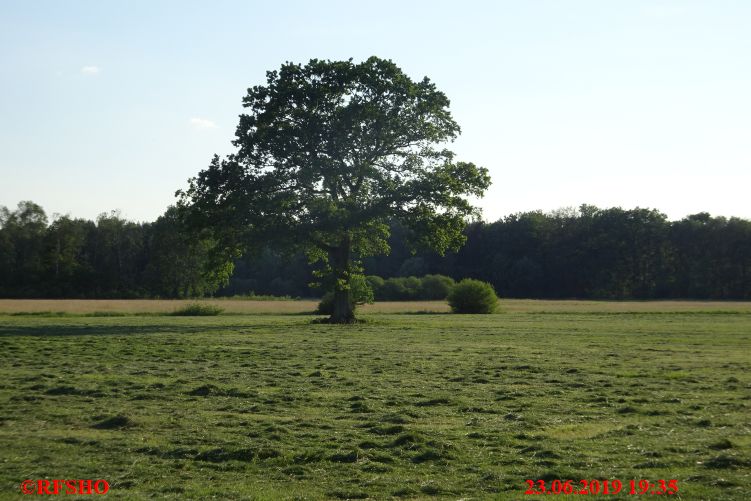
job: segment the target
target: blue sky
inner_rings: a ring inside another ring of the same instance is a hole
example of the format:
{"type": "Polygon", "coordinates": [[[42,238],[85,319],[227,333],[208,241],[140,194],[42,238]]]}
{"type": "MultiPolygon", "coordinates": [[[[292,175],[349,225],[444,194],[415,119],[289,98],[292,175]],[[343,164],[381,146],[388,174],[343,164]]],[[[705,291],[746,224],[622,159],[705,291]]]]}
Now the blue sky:
{"type": "Polygon", "coordinates": [[[513,212],[581,205],[659,208],[674,220],[696,212],[751,218],[751,29],[751,1],[675,1],[601,0],[305,2],[68,1],[0,2],[0,205],[14,207],[19,200],[33,199],[49,212],[89,218],[116,208],[133,220],[152,221],[174,200],[174,192],[207,164],[214,153],[228,154],[246,88],[264,82],[265,72],[286,61],[305,62],[312,58],[361,60],[373,55],[391,59],[415,79],[428,75],[452,101],[451,108],[464,133],[453,146],[460,158],[489,168],[494,184],[482,202],[485,219],[493,220],[513,212]]]}

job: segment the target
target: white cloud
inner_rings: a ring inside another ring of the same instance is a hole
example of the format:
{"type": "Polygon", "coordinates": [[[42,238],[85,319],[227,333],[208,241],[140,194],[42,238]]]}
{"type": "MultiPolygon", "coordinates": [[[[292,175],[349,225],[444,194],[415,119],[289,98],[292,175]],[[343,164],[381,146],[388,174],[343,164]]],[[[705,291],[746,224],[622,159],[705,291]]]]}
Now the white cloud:
{"type": "Polygon", "coordinates": [[[649,5],[641,9],[641,13],[647,17],[662,19],[677,17],[685,13],[687,9],[683,6],[673,5],[649,5]]]}
{"type": "Polygon", "coordinates": [[[189,120],[189,122],[192,126],[197,129],[208,129],[215,128],[218,126],[212,121],[207,119],[194,117],[189,120]]]}
{"type": "Polygon", "coordinates": [[[88,65],[90,66],[83,66],[81,69],[81,73],[85,75],[96,75],[100,73],[100,69],[98,66],[92,65],[88,65]]]}

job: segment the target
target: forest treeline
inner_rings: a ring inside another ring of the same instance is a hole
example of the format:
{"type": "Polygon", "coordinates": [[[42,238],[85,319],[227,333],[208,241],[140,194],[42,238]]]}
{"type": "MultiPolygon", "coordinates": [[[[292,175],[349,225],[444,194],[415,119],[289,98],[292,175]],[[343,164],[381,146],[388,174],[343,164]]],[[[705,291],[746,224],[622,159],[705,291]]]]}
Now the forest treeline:
{"type": "MultiPolygon", "coordinates": [[[[412,254],[406,243],[409,237],[401,226],[392,226],[390,255],[364,259],[365,274],[386,278],[441,274],[457,279],[469,277],[490,282],[502,297],[637,299],[678,298],[707,299],[751,299],[751,221],[738,218],[713,217],[703,212],[674,222],[655,209],[601,208],[586,206],[547,213],[539,211],[514,214],[492,223],[471,223],[466,229],[467,242],[459,251],[442,256],[419,252],[412,254]]],[[[0,206],[0,296],[20,298],[116,298],[267,294],[307,297],[323,295],[307,286],[314,280],[305,255],[282,255],[267,247],[258,254],[240,257],[231,265],[212,262],[211,238],[189,233],[173,208],[152,223],[129,222],[114,212],[101,215],[94,221],[63,216],[50,220],[40,205],[22,201],[14,211],[0,206]]]]}

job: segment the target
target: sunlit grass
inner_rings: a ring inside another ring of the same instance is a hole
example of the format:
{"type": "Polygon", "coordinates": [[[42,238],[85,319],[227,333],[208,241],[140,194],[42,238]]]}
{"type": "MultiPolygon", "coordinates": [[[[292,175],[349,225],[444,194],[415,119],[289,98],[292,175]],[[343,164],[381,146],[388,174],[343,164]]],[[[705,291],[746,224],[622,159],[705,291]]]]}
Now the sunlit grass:
{"type": "MultiPolygon", "coordinates": [[[[563,313],[550,312],[556,304],[506,303],[504,313],[485,316],[365,314],[366,323],[350,326],[313,324],[307,315],[223,315],[212,317],[130,316],[0,316],[0,348],[5,357],[0,367],[0,498],[22,497],[17,485],[27,478],[106,478],[112,486],[107,498],[329,499],[370,498],[523,499],[526,479],[678,479],[682,499],[746,499],[751,455],[751,314],[667,312],[648,302],[643,313],[624,313],[619,303],[573,304],[563,313]],[[594,305],[602,310],[585,314],[594,305]]],[[[709,312],[711,303],[693,307],[694,311],[709,312]]]]}

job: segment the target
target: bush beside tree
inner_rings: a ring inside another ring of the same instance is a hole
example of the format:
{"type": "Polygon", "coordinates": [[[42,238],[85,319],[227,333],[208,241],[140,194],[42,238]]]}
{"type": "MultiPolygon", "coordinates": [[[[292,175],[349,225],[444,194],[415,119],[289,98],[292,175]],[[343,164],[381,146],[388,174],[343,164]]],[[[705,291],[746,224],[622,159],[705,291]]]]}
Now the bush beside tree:
{"type": "Polygon", "coordinates": [[[498,298],[492,286],[488,283],[473,279],[464,279],[453,287],[448,297],[449,304],[453,313],[468,314],[485,314],[492,313],[497,309],[498,298]]]}
{"type": "Polygon", "coordinates": [[[379,276],[374,275],[370,275],[365,277],[366,281],[373,293],[375,298],[379,297],[381,290],[384,285],[384,279],[379,276]]]}
{"type": "Polygon", "coordinates": [[[375,289],[375,299],[383,301],[424,300],[445,299],[454,283],[454,280],[449,277],[441,275],[427,275],[421,278],[412,276],[408,277],[395,277],[384,280],[382,279],[382,285],[375,289]]]}
{"type": "Polygon", "coordinates": [[[421,295],[423,299],[434,300],[446,299],[456,282],[451,278],[443,275],[425,275],[421,280],[421,295]]]}

